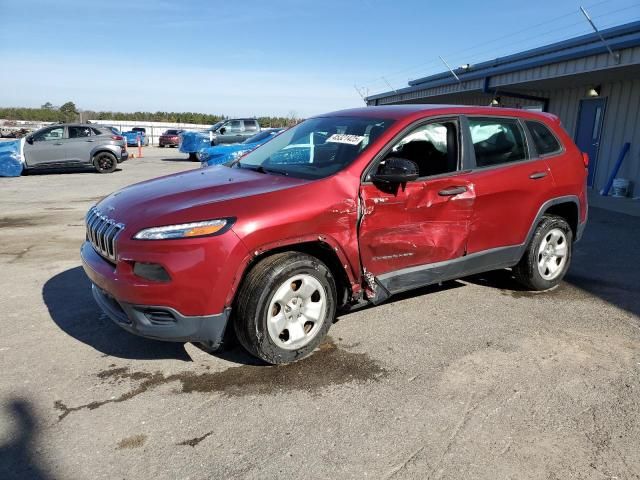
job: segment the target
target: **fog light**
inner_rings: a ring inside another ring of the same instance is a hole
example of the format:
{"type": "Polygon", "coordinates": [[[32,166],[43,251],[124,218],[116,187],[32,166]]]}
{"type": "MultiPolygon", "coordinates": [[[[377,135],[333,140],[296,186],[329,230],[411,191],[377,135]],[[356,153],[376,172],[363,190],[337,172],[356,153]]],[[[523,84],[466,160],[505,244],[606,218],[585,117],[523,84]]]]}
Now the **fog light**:
{"type": "Polygon", "coordinates": [[[171,279],[167,271],[159,264],[149,263],[135,262],[133,270],[135,275],[150,280],[160,282],[169,282],[171,279]]]}

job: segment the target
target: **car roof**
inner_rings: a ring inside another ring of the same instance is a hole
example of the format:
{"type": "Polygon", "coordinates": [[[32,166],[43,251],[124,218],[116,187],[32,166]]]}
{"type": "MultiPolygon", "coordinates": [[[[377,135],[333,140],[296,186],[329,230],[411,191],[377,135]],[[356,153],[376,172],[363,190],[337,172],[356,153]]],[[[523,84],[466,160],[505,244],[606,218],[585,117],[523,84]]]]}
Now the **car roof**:
{"type": "Polygon", "coordinates": [[[508,116],[559,121],[557,116],[547,113],[520,109],[496,107],[440,104],[407,104],[403,105],[373,106],[350,109],[336,111],[318,116],[319,117],[339,116],[373,118],[396,120],[451,114],[501,116],[508,116]]]}

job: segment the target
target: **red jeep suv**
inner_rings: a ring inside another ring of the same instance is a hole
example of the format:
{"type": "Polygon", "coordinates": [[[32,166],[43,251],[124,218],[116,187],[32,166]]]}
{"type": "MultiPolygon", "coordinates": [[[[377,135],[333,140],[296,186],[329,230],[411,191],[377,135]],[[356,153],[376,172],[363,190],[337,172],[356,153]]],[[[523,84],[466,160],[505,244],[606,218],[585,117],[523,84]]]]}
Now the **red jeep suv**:
{"type": "Polygon", "coordinates": [[[136,184],[113,193],[90,209],[86,218],[87,236],[80,253],[98,305],[119,325],[133,334],[163,340],[201,343],[213,351],[221,345],[226,329],[233,329],[240,343],[252,354],[270,363],[288,363],[310,354],[326,334],[338,311],[381,302],[398,292],[494,269],[511,268],[515,278],[534,291],[556,287],[570,266],[573,243],[580,238],[587,220],[586,179],[587,157],[578,150],[555,116],[518,110],[479,107],[408,105],[345,110],[305,120],[231,164],[180,173],[136,184]]]}

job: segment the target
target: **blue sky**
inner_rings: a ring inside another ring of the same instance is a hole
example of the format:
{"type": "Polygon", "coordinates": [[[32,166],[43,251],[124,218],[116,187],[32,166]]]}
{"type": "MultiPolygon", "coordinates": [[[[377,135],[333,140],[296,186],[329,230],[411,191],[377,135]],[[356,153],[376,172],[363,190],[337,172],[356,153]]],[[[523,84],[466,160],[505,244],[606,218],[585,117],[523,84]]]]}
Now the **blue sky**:
{"type": "Polygon", "coordinates": [[[232,115],[286,115],[290,112],[305,116],[363,104],[353,84],[372,94],[406,85],[407,80],[444,70],[437,56],[442,55],[452,65],[477,62],[590,32],[590,27],[578,11],[579,5],[585,5],[601,28],[640,19],[640,0],[543,0],[529,1],[495,0],[472,1],[366,0],[174,1],[130,0],[92,1],[0,0],[0,106],[39,106],[48,101],[58,105],[72,99],[82,109],[133,111],[194,111],[232,115]]]}

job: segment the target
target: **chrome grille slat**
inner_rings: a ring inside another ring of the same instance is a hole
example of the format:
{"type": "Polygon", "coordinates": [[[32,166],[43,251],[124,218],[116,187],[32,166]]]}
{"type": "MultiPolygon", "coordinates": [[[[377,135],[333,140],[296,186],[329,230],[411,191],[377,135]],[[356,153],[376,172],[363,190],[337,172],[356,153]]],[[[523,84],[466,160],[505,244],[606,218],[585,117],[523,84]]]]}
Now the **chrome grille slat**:
{"type": "Polygon", "coordinates": [[[120,232],[124,229],[124,225],[104,215],[95,206],[90,209],[85,218],[87,233],[87,239],[92,245],[95,251],[105,258],[113,262],[117,262],[116,240],[120,232]]]}

